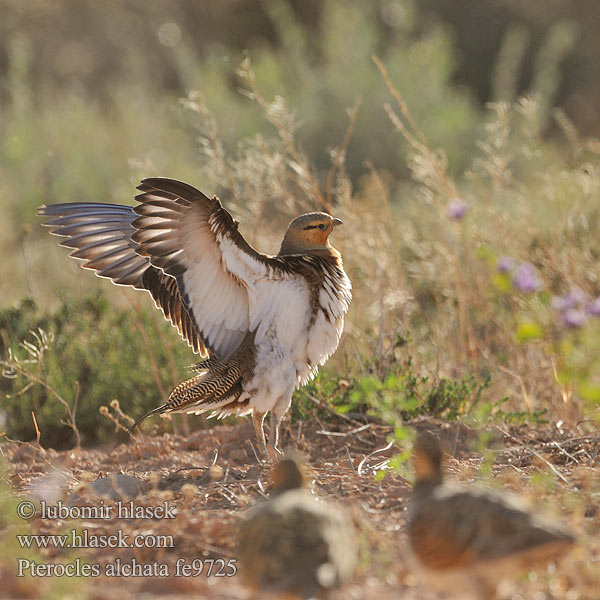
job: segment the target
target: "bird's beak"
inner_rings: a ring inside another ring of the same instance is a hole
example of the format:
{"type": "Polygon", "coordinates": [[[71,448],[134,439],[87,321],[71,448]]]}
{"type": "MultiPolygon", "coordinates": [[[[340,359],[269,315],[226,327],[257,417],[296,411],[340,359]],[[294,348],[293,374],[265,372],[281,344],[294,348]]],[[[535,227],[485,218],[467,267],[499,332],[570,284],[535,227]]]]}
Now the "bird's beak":
{"type": "Polygon", "coordinates": [[[339,225],[343,224],[343,222],[342,220],[338,218],[334,218],[333,221],[333,226],[334,228],[339,225]]]}

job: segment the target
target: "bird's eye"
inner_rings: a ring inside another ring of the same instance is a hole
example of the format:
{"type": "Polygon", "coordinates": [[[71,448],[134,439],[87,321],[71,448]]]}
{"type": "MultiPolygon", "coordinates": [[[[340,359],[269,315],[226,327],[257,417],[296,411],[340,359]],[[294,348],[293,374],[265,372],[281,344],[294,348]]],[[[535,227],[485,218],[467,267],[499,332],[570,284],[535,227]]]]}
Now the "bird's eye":
{"type": "Polygon", "coordinates": [[[320,230],[324,230],[326,227],[326,225],[324,224],[319,224],[318,227],[320,230]]]}

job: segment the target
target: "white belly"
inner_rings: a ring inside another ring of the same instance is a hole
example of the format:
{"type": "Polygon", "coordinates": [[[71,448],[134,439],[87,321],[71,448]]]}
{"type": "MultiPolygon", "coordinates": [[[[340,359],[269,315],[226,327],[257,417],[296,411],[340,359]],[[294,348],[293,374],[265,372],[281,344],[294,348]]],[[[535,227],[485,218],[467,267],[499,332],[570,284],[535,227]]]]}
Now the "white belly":
{"type": "Polygon", "coordinates": [[[314,324],[311,328],[308,337],[307,352],[307,356],[311,363],[315,365],[320,365],[324,364],[337,348],[343,328],[343,316],[336,319],[332,319],[328,321],[323,312],[320,310],[314,324]]]}
{"type": "Polygon", "coordinates": [[[279,343],[276,339],[267,338],[257,344],[256,360],[254,374],[250,381],[244,385],[244,390],[248,392],[250,396],[249,408],[254,408],[260,412],[273,411],[278,415],[284,415],[290,405],[294,388],[296,383],[296,369],[292,355],[288,348],[279,343]]]}

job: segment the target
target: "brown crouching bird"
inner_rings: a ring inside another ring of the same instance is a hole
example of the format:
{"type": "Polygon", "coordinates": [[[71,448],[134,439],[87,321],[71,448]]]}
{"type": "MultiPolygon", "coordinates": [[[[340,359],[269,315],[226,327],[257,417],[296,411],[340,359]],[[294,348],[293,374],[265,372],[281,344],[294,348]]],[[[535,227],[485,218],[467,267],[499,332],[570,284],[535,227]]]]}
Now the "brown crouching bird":
{"type": "Polygon", "coordinates": [[[304,478],[301,468],[295,459],[286,456],[273,468],[274,496],[269,500],[250,509],[244,518],[240,527],[238,553],[240,573],[246,583],[264,598],[271,594],[278,598],[298,599],[327,598],[329,590],[350,581],[355,568],[357,559],[357,548],[352,524],[342,508],[317,500],[304,486],[304,478]]]}
{"type": "Polygon", "coordinates": [[[351,299],[351,283],[344,270],[341,255],[329,244],[329,235],[342,221],[322,212],[307,213],[291,220],[276,257],[263,254],[252,248],[238,231],[238,225],[216,196],[211,199],[190,185],[168,178],[151,178],[141,181],[136,207],[98,203],[72,203],[41,206],[38,211],[54,234],[68,238],[60,244],[74,249],[69,255],[85,262],[81,265],[118,284],[149,292],[159,309],[202,360],[192,367],[201,374],[176,386],[165,403],[139,418],[130,431],[148,416],[168,412],[202,413],[210,410],[216,417],[252,413],[256,436],[266,454],[277,456],[280,421],[290,406],[294,389],[308,383],[336,349],[343,329],[344,317],[351,299]],[[272,411],[268,450],[264,432],[264,417],[268,411],[272,411]]]}
{"type": "Polygon", "coordinates": [[[481,599],[495,599],[498,582],[503,579],[518,576],[536,567],[561,557],[575,541],[571,533],[554,521],[528,511],[520,500],[500,493],[469,487],[452,485],[442,481],[442,453],[438,438],[430,432],[422,432],[416,439],[413,455],[416,477],[409,516],[408,532],[411,551],[426,581],[445,588],[463,592],[468,589],[481,599]]]}

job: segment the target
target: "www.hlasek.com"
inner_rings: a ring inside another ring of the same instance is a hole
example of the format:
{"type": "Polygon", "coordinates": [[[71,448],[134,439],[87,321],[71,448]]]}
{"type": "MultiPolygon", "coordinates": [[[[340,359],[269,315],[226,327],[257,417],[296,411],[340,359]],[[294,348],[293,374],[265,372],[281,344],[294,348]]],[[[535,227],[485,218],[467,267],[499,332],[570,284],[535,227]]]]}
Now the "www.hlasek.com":
{"type": "Polygon", "coordinates": [[[113,562],[102,565],[98,563],[90,563],[78,558],[68,563],[41,563],[29,559],[17,558],[17,577],[29,576],[34,577],[96,577],[103,575],[110,577],[168,577],[172,574],[176,577],[197,577],[203,575],[207,577],[231,577],[237,574],[237,559],[194,559],[190,561],[180,558],[173,564],[157,561],[146,563],[139,563],[135,558],[128,561],[123,561],[118,558],[113,562]]]}
{"type": "Polygon", "coordinates": [[[79,530],[72,529],[67,533],[63,534],[45,535],[24,534],[16,535],[19,545],[23,548],[52,548],[56,549],[85,548],[174,548],[174,537],[170,535],[148,534],[138,534],[132,537],[120,530],[113,534],[95,534],[86,529],[79,530]]]}

